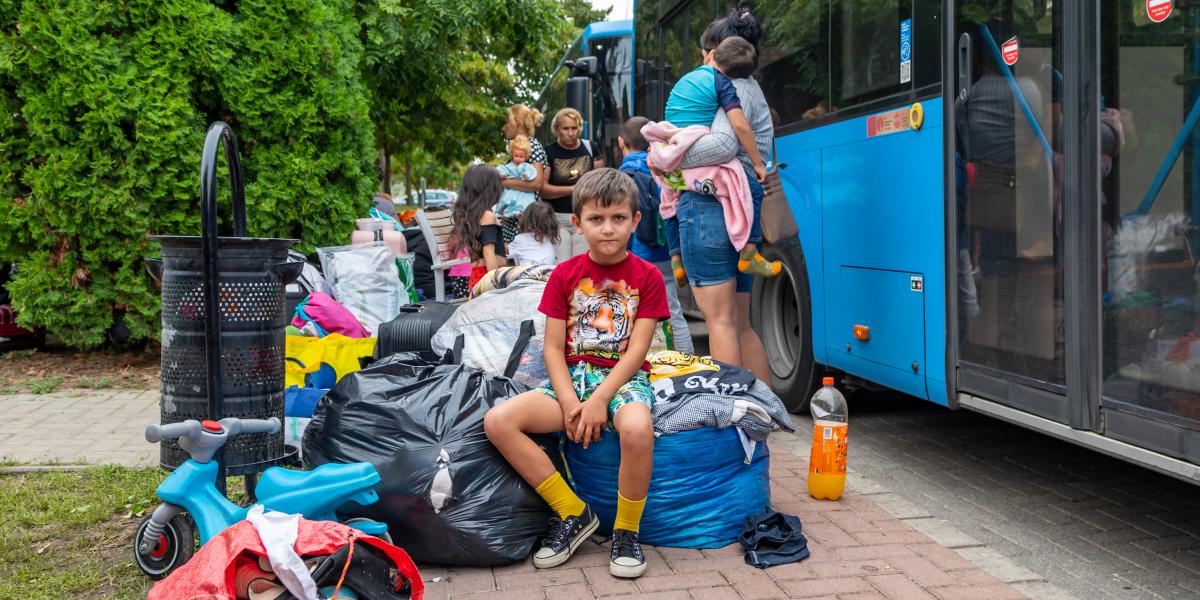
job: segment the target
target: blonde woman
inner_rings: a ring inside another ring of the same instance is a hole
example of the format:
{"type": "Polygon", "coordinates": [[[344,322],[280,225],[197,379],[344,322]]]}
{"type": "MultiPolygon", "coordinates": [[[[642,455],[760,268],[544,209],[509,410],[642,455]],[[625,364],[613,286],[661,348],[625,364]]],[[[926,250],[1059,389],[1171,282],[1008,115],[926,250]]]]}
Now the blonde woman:
{"type": "MultiPolygon", "coordinates": [[[[531,180],[516,178],[507,178],[500,180],[504,188],[522,192],[531,192],[537,197],[544,184],[548,163],[545,150],[541,144],[535,137],[535,130],[544,121],[544,115],[539,111],[522,104],[515,104],[506,109],[506,116],[502,131],[505,139],[511,141],[520,136],[527,138],[530,148],[527,161],[536,171],[536,176],[531,180]]],[[[509,243],[518,233],[517,219],[513,217],[503,217],[499,219],[505,243],[509,243]]]]}
{"type": "Polygon", "coordinates": [[[594,157],[590,144],[580,139],[583,122],[580,113],[572,108],[563,108],[556,113],[552,122],[552,128],[558,140],[547,147],[548,171],[546,182],[541,191],[542,200],[549,202],[553,207],[560,229],[559,242],[555,244],[556,258],[560,262],[587,251],[588,245],[582,234],[578,232],[571,222],[574,185],[582,175],[595,168],[603,166],[602,159],[594,157]]]}

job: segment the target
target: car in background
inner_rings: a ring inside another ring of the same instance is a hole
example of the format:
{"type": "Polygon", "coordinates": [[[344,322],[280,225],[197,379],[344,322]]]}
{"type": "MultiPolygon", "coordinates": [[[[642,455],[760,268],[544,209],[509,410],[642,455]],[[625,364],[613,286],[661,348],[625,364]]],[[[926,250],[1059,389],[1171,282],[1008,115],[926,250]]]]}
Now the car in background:
{"type": "Polygon", "coordinates": [[[426,207],[440,207],[438,206],[448,207],[453,204],[457,196],[457,192],[448,190],[438,189],[427,189],[425,195],[426,207]]]}

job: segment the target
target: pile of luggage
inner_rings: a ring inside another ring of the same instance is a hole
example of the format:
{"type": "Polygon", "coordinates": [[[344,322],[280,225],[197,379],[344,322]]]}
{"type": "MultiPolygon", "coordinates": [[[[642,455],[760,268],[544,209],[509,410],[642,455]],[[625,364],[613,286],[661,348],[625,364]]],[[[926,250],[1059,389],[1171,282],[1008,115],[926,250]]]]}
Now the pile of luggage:
{"type": "MultiPolygon", "coordinates": [[[[353,509],[347,515],[386,523],[394,542],[421,564],[483,566],[524,561],[546,533],[552,512],[532,488],[523,481],[485,437],[482,420],[488,409],[547,380],[542,343],[546,317],[536,310],[553,267],[506,267],[489,272],[465,302],[403,302],[407,289],[402,268],[389,265],[390,250],[380,241],[365,246],[320,250],[323,270],[305,271],[306,298],[298,304],[287,346],[288,441],[301,448],[305,467],[362,461],[374,464],[381,477],[378,502],[353,509]]],[[[781,401],[745,369],[671,351],[659,343],[649,358],[655,392],[655,466],[641,539],[648,544],[696,548],[722,547],[736,541],[746,518],[770,506],[766,434],[793,426],[781,401]]],[[[586,451],[557,434],[541,437],[539,445],[607,525],[612,522],[620,446],[611,431],[586,451]]]]}

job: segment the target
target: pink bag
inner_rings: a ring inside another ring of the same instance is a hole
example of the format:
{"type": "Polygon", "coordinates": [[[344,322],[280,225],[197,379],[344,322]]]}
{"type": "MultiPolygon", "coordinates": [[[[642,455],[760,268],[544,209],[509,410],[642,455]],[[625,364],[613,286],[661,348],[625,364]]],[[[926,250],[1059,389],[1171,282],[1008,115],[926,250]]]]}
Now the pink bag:
{"type": "Polygon", "coordinates": [[[351,338],[367,338],[372,336],[350,312],[329,295],[319,292],[313,292],[298,305],[291,323],[295,327],[302,329],[310,322],[315,326],[320,337],[333,333],[338,333],[351,338]]]}

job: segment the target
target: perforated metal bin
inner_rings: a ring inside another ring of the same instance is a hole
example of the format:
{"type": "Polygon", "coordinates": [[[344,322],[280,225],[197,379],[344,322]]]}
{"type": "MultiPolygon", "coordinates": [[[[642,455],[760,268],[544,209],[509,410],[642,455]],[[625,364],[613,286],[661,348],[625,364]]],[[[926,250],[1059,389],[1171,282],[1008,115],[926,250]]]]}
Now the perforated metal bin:
{"type": "MultiPolygon", "coordinates": [[[[245,203],[236,144],[232,131],[222,122],[210,127],[201,166],[201,194],[204,236],[155,236],[162,249],[162,259],[147,259],[148,271],[162,284],[161,385],[161,423],[233,417],[263,419],[284,417],[284,377],[286,312],[285,287],[298,276],[303,263],[287,263],[287,250],[294,240],[245,236],[245,203]],[[216,158],[223,139],[231,178],[234,237],[216,237],[216,158]],[[214,297],[207,293],[209,281],[215,281],[218,292],[214,297]],[[216,307],[219,319],[209,319],[209,306],[216,307]],[[215,390],[209,391],[212,381],[219,382],[215,390]]],[[[283,432],[240,435],[225,445],[222,462],[229,476],[254,474],[286,460],[283,432]]],[[[175,441],[161,442],[161,466],[172,470],[189,458],[175,441]]]]}

